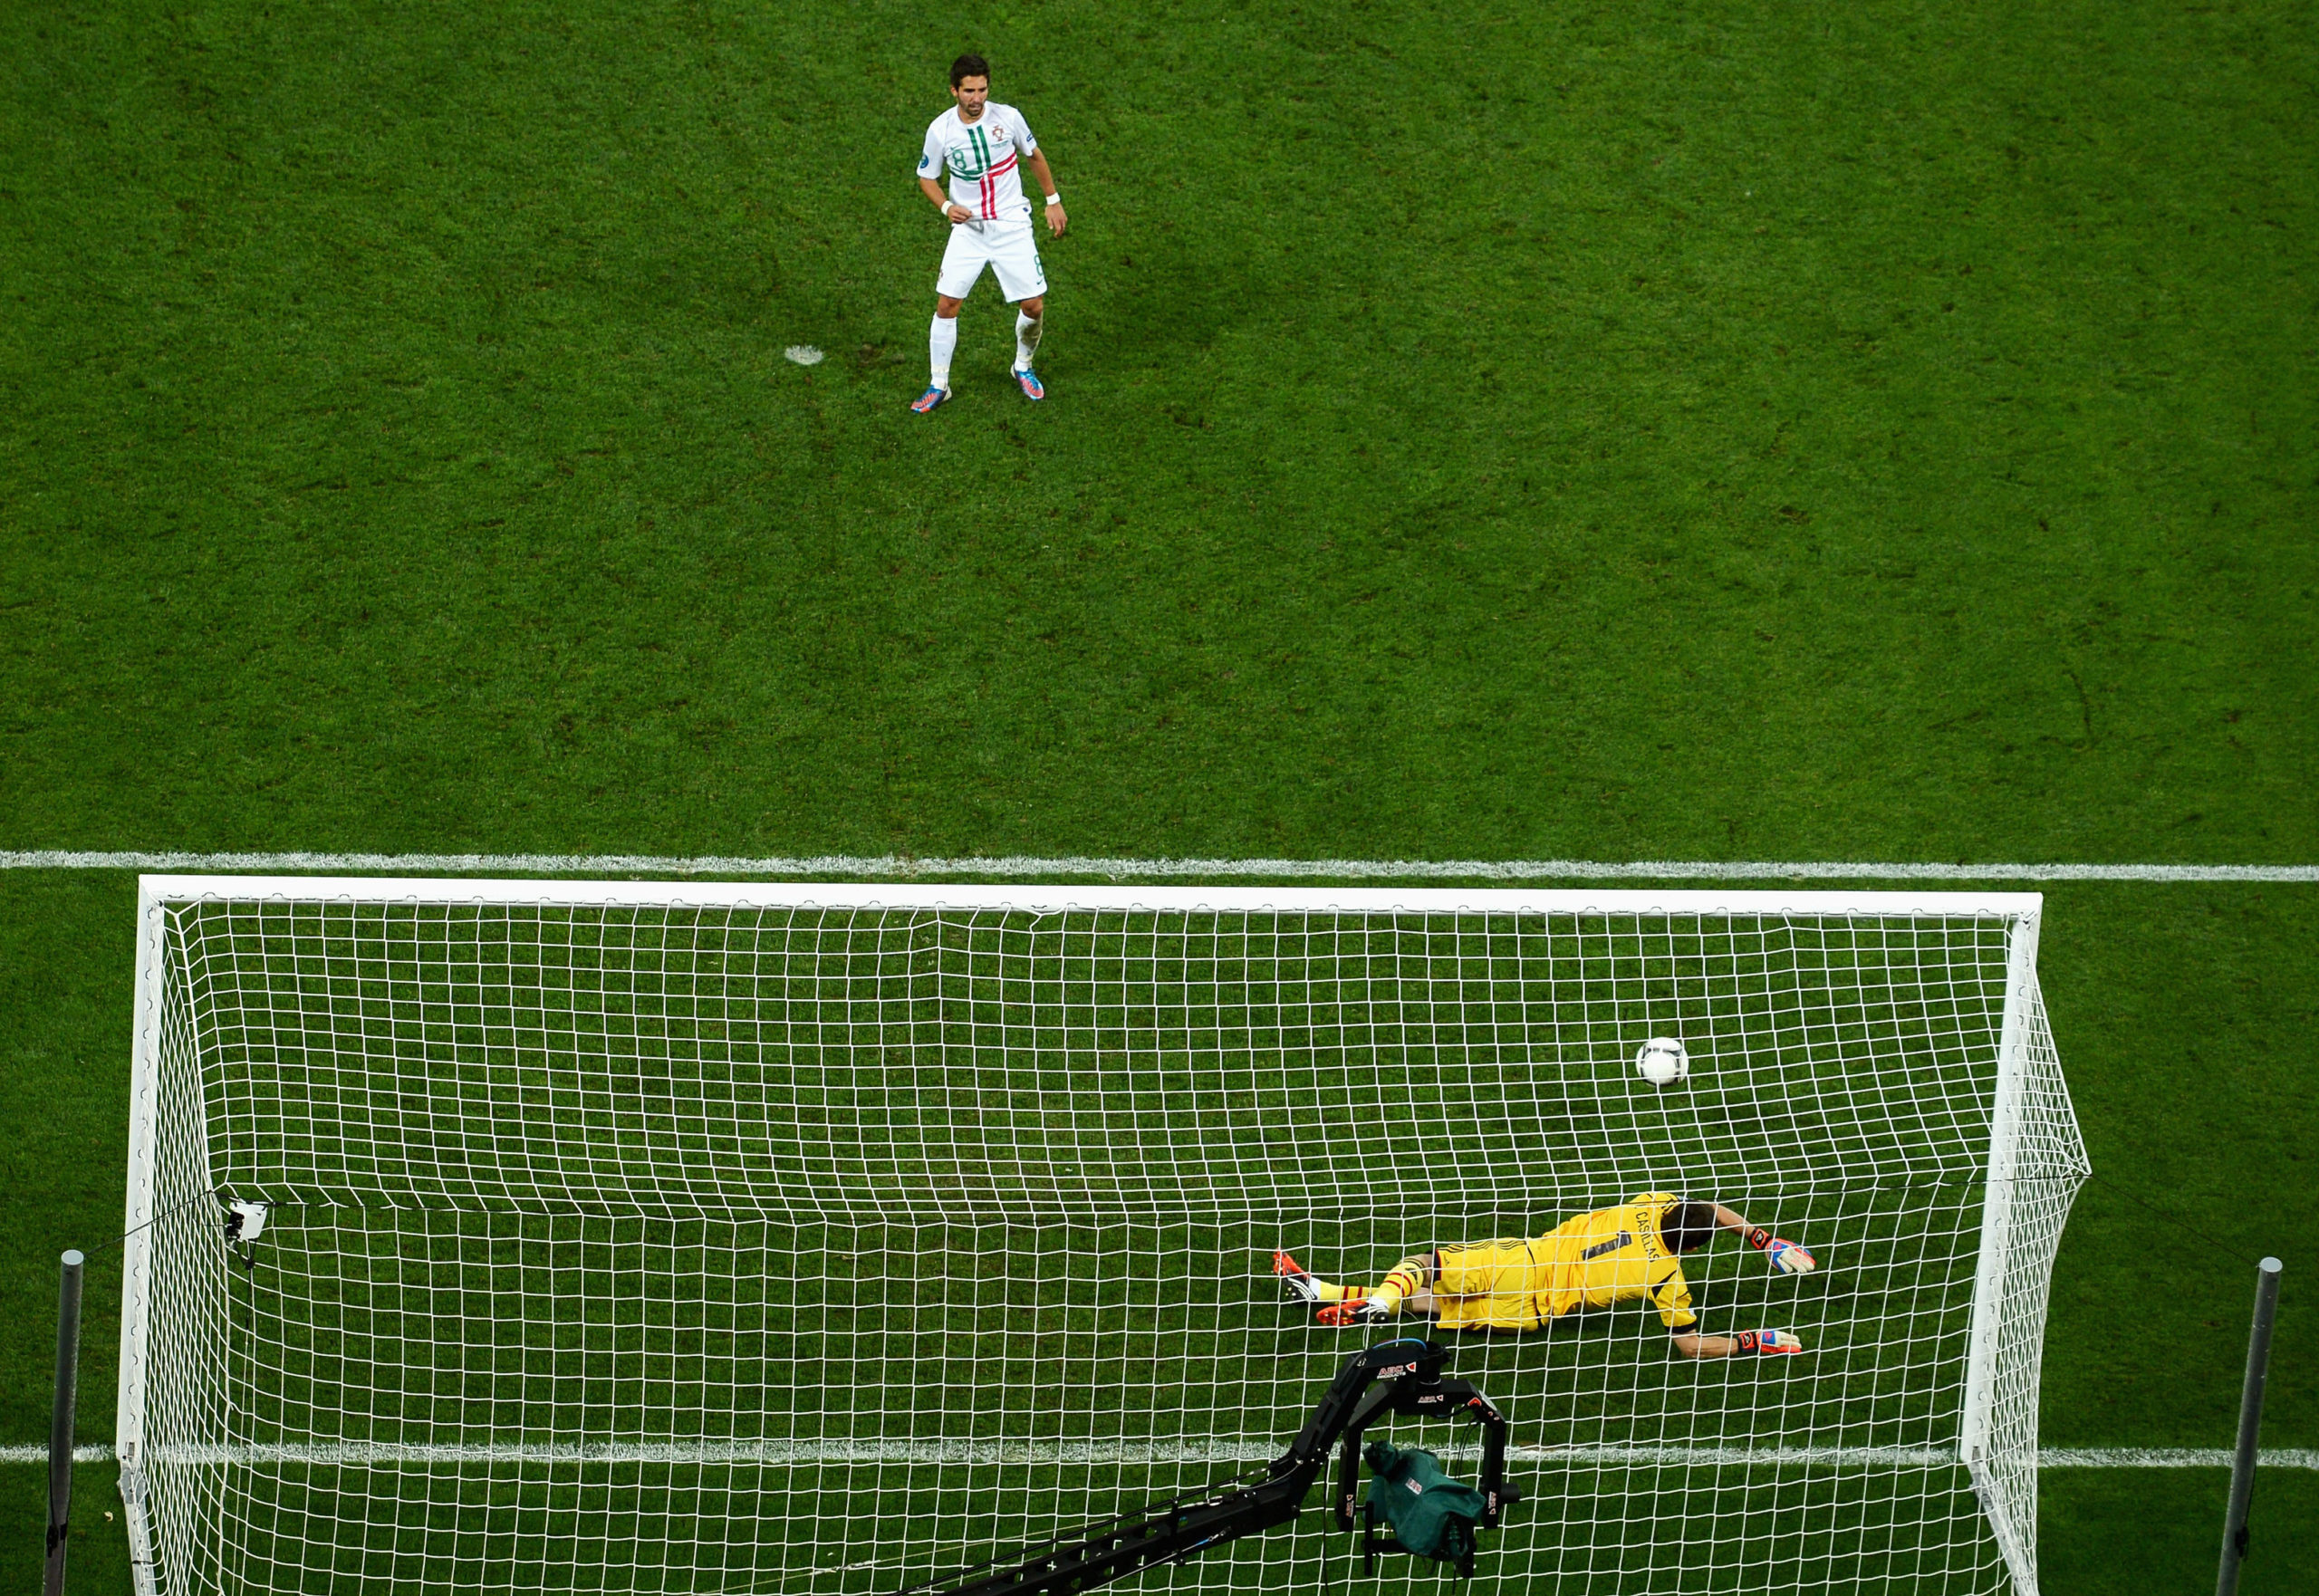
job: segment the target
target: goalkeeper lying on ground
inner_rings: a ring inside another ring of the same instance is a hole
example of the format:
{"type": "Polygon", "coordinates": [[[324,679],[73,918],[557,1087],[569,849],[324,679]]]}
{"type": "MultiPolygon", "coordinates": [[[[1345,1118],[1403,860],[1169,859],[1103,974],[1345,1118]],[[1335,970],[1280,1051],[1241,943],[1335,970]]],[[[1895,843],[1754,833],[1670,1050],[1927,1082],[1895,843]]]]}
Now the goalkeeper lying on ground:
{"type": "Polygon", "coordinates": [[[1804,1274],[1817,1268],[1812,1255],[1718,1205],[1650,1192],[1612,1207],[1574,1217],[1543,1236],[1445,1245],[1405,1258],[1375,1288],[1333,1285],[1305,1272],[1286,1251],[1275,1254],[1274,1267],[1297,1299],[1320,1305],[1316,1320],[1329,1325],[1386,1322],[1406,1312],[1432,1318],[1448,1329],[1529,1330],[1574,1310],[1640,1300],[1657,1307],[1677,1351],[1695,1359],[1803,1351],[1799,1338],[1781,1330],[1749,1331],[1728,1336],[1701,1333],[1679,1256],[1704,1246],[1719,1226],[1742,1237],[1785,1274],[1804,1274]]]}

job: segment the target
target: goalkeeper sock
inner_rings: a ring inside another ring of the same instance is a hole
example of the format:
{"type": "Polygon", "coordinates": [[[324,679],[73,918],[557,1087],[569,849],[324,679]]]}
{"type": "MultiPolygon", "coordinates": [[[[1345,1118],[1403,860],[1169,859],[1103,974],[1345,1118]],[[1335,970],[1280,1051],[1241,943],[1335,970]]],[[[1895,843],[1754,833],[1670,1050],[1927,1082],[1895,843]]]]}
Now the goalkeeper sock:
{"type": "Polygon", "coordinates": [[[1369,1296],[1370,1301],[1379,1304],[1390,1312],[1398,1314],[1402,1303],[1424,1287],[1424,1276],[1418,1260],[1410,1259],[1400,1264],[1369,1296]]]}
{"type": "Polygon", "coordinates": [[[1298,1264],[1294,1256],[1284,1250],[1275,1253],[1273,1265],[1275,1275],[1283,1279],[1292,1292],[1305,1301],[1320,1304],[1333,1304],[1342,1302],[1350,1294],[1356,1294],[1346,1288],[1323,1281],[1298,1264]]]}
{"type": "Polygon", "coordinates": [[[933,320],[929,340],[931,372],[930,386],[947,391],[949,388],[949,375],[957,336],[957,318],[946,318],[937,315],[933,320]]]}
{"type": "Polygon", "coordinates": [[[1032,370],[1034,358],[1043,332],[1043,320],[1019,312],[1016,324],[1017,348],[1014,370],[1024,371],[1032,370]]]}

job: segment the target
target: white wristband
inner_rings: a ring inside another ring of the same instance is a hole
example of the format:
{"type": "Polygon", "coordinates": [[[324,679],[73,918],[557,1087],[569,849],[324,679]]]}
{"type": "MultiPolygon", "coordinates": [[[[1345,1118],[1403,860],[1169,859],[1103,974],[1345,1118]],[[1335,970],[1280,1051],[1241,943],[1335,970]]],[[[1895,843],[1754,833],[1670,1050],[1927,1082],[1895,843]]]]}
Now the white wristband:
{"type": "Polygon", "coordinates": [[[947,197],[937,201],[938,213],[944,215],[947,218],[947,213],[955,202],[947,197]]]}
{"type": "Polygon", "coordinates": [[[1051,206],[1060,205],[1061,201],[1059,193],[1050,193],[1045,197],[1045,204],[1051,206]]]}

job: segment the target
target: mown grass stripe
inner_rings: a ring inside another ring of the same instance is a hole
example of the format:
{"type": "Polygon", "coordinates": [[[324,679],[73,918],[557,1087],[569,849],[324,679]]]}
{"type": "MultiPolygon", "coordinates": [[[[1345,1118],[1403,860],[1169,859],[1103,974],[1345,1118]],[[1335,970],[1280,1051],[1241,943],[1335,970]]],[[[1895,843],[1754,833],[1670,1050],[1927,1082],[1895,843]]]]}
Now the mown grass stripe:
{"type": "Polygon", "coordinates": [[[109,870],[185,873],[204,872],[582,875],[906,878],[962,876],[1034,879],[1094,877],[1121,880],[1245,878],[1342,880],[1835,880],[2319,884],[2319,864],[2246,864],[1641,860],[1398,860],[1257,859],[1137,859],[1092,856],[921,858],[833,854],[774,857],[533,854],[405,854],[303,851],[246,852],[28,850],[0,851],[0,870],[109,870]]]}

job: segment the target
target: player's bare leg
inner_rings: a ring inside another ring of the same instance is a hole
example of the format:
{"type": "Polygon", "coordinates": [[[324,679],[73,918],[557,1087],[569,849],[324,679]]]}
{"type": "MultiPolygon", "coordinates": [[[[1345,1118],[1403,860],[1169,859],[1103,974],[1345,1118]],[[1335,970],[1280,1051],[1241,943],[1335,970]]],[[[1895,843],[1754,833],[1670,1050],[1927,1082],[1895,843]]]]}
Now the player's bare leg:
{"type": "Polygon", "coordinates": [[[963,301],[938,293],[937,308],[929,333],[930,380],[927,392],[911,408],[919,414],[929,412],[950,399],[949,374],[957,342],[957,317],[963,301]]]}
{"type": "Polygon", "coordinates": [[[1017,346],[1012,374],[1027,397],[1034,400],[1044,399],[1044,386],[1033,371],[1034,358],[1043,332],[1044,296],[1036,296],[1019,302],[1016,326],[1017,346]]]}

